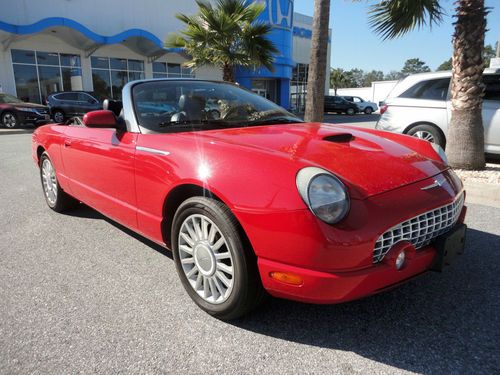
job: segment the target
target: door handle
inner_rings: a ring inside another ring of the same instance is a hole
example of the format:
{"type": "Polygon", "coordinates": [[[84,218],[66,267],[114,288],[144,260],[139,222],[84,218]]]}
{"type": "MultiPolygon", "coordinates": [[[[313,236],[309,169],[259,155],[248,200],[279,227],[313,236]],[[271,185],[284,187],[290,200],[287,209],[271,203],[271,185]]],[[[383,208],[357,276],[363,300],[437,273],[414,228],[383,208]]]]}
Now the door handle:
{"type": "Polygon", "coordinates": [[[71,145],[71,141],[69,140],[64,140],[64,147],[70,147],[71,145]]]}

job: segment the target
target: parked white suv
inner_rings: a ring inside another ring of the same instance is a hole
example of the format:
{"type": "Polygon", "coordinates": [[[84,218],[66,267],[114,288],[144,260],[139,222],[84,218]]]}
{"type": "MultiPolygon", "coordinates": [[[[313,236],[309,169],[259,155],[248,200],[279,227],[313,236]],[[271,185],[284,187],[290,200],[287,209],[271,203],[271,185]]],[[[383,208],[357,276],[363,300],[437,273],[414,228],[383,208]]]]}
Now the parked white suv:
{"type": "MultiPolygon", "coordinates": [[[[381,117],[376,125],[377,129],[412,135],[439,144],[444,148],[446,143],[446,136],[451,117],[451,107],[450,90],[451,72],[438,72],[411,75],[400,81],[393,89],[380,109],[381,117]]],[[[500,69],[485,69],[483,79],[486,87],[482,114],[485,133],[485,153],[500,154],[500,69]]]]}

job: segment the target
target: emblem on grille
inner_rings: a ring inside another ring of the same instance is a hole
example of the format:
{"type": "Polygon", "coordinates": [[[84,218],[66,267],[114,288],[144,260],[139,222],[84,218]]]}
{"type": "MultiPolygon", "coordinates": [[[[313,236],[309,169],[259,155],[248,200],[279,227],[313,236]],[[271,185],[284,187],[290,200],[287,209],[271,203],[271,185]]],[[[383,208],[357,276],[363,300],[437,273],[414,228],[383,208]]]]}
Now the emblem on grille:
{"type": "Polygon", "coordinates": [[[435,179],[433,183],[427,186],[421,188],[421,190],[428,190],[437,187],[442,187],[445,182],[446,181],[444,177],[437,177],[439,178],[435,179]]]}

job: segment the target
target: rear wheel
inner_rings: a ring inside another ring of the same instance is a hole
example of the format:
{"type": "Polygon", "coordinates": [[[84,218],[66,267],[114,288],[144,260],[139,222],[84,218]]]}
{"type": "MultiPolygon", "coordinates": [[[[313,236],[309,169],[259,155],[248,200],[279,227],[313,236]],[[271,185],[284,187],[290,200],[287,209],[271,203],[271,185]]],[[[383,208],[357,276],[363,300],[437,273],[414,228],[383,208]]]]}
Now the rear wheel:
{"type": "Polygon", "coordinates": [[[10,128],[15,128],[19,126],[18,120],[16,115],[12,112],[8,111],[2,114],[1,118],[1,122],[5,127],[10,128]]]}
{"type": "Polygon", "coordinates": [[[355,114],[355,110],[352,108],[348,108],[346,111],[347,115],[350,115],[351,116],[355,114]]]}
{"type": "Polygon", "coordinates": [[[172,248],[178,274],[185,289],[196,304],[210,314],[220,319],[227,320],[238,318],[252,310],[261,301],[263,294],[263,290],[257,268],[255,256],[240,233],[240,226],[229,209],[219,201],[203,197],[193,197],[181,204],[175,215],[172,227],[172,248]]]}
{"type": "Polygon", "coordinates": [[[435,143],[439,145],[444,148],[445,146],[445,141],[444,137],[437,127],[430,125],[424,124],[422,125],[418,125],[412,128],[408,131],[408,135],[411,135],[420,139],[426,140],[432,143],[435,143]]]}
{"type": "Polygon", "coordinates": [[[62,190],[57,180],[55,169],[47,153],[45,151],[40,158],[40,174],[44,195],[48,206],[53,210],[57,212],[63,212],[73,208],[79,203],[79,202],[62,190]]]}
{"type": "Polygon", "coordinates": [[[53,118],[56,123],[63,123],[65,119],[65,115],[63,111],[59,110],[55,110],[53,113],[53,118]]]}

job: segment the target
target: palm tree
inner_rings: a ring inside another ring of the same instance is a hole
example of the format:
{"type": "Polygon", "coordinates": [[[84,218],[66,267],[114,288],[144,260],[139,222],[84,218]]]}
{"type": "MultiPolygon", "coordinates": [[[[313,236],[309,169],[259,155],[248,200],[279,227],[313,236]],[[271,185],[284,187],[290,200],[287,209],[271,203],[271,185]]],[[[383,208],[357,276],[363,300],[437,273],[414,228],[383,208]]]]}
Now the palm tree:
{"type": "Polygon", "coordinates": [[[329,31],[330,0],[314,0],[314,13],[312,31],[311,56],[309,65],[306,104],[304,117],[306,122],[322,122],[324,113],[324,95],[326,75],[326,71],[329,31]]]}
{"type": "MultiPolygon", "coordinates": [[[[484,132],[481,113],[484,88],[482,81],[482,75],[484,68],[484,40],[486,25],[486,11],[483,0],[456,0],[453,42],[451,97],[452,106],[450,126],[448,133],[446,151],[451,166],[466,169],[483,169],[485,165],[484,148],[484,132]]],[[[421,27],[427,24],[431,26],[441,22],[443,13],[439,0],[384,0],[370,7],[370,22],[375,31],[385,39],[391,39],[402,35],[417,27],[421,27]]]]}
{"type": "Polygon", "coordinates": [[[330,85],[334,90],[334,94],[337,95],[337,91],[339,88],[346,87],[347,79],[345,74],[343,70],[339,68],[335,69],[331,69],[330,74],[330,85]]]}
{"type": "Polygon", "coordinates": [[[279,52],[274,45],[267,37],[271,30],[272,26],[256,21],[265,8],[265,4],[255,3],[249,3],[244,0],[218,0],[213,7],[209,1],[196,0],[199,8],[198,14],[191,16],[180,14],[175,16],[187,26],[180,34],[170,35],[166,42],[166,47],[179,47],[184,48],[187,54],[191,56],[191,60],[184,65],[194,69],[207,65],[213,65],[222,69],[224,81],[235,82],[235,66],[241,66],[247,68],[265,67],[272,71],[273,55],[279,52]]]}

